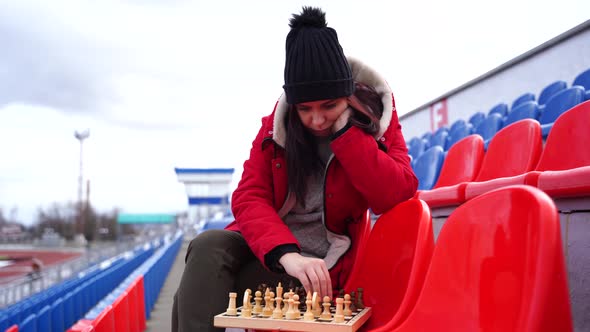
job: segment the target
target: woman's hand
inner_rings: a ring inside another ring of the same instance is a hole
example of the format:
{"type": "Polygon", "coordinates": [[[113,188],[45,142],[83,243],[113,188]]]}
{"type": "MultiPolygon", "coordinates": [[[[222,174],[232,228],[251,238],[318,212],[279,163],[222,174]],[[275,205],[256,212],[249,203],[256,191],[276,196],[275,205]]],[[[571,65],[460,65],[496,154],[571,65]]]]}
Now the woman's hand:
{"type": "Polygon", "coordinates": [[[345,127],[348,122],[349,119],[352,115],[353,110],[349,107],[348,106],[336,120],[332,126],[332,133],[335,133],[345,127]]]}
{"type": "Polygon", "coordinates": [[[325,296],[332,298],[332,285],[329,273],[324,261],[322,259],[306,257],[303,256],[298,253],[286,253],[278,260],[288,274],[298,279],[306,290],[311,293],[316,292],[322,297],[325,296]]]}

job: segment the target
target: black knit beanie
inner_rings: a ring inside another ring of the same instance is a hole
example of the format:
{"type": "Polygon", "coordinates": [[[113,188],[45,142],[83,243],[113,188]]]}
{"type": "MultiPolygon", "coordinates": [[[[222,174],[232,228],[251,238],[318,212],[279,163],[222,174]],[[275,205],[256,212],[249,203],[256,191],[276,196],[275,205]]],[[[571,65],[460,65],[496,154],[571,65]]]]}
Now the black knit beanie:
{"type": "Polygon", "coordinates": [[[325,14],[320,8],[304,7],[300,15],[294,14],[290,21],[291,29],[286,39],[286,58],[284,74],[285,83],[283,87],[289,104],[295,104],[305,102],[328,99],[334,99],[349,96],[354,92],[354,86],[350,66],[339,43],[336,31],[326,25],[325,14]]]}

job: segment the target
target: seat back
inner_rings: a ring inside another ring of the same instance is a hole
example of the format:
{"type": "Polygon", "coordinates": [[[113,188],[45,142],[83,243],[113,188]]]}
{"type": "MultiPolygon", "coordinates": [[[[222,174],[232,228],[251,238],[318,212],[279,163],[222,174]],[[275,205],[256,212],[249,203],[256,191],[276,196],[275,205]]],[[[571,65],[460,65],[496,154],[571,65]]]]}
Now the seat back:
{"type": "Polygon", "coordinates": [[[584,101],[585,96],[585,92],[583,88],[579,86],[574,86],[574,87],[560,91],[551,97],[547,102],[542,113],[539,118],[539,123],[544,124],[553,123],[561,114],[578,104],[584,101]]]}
{"type": "Polygon", "coordinates": [[[512,110],[517,107],[521,104],[530,101],[535,101],[535,95],[529,92],[527,93],[525,93],[518,97],[514,100],[511,106],[511,110],[512,110]]]}
{"type": "Polygon", "coordinates": [[[409,146],[408,152],[410,156],[412,156],[413,160],[417,159],[426,149],[427,144],[425,139],[415,137],[410,141],[409,146]]]}
{"type": "Polygon", "coordinates": [[[431,136],[430,141],[429,147],[438,146],[439,146],[444,149],[447,143],[448,135],[448,129],[445,127],[441,127],[443,128],[440,128],[431,136]]]}
{"type": "Polygon", "coordinates": [[[52,329],[51,318],[51,308],[49,305],[45,305],[38,313],[37,316],[36,329],[38,332],[43,331],[47,331],[52,329]]]}
{"type": "Polygon", "coordinates": [[[451,147],[448,152],[442,165],[439,176],[434,188],[454,185],[463,182],[473,181],[477,176],[484,157],[484,142],[480,135],[471,135],[462,139],[451,147]]]}
{"type": "Polygon", "coordinates": [[[368,329],[379,327],[386,330],[390,330],[401,322],[409,313],[413,307],[422,287],[434,248],[434,241],[430,211],[425,202],[418,199],[411,199],[399,204],[389,211],[380,216],[374,226],[368,241],[365,253],[355,266],[356,270],[360,271],[348,286],[346,292],[356,291],[359,287],[363,288],[363,303],[373,308],[371,317],[364,327],[368,329]]]}
{"type": "MultiPolygon", "coordinates": [[[[351,249],[354,254],[353,262],[357,262],[361,261],[365,254],[371,231],[371,217],[370,212],[368,209],[363,215],[359,223],[348,223],[348,233],[352,240],[352,245],[351,249]]],[[[347,279],[345,285],[344,289],[351,289],[351,283],[357,277],[353,274],[363,272],[353,269],[347,279]]]]}
{"type": "Polygon", "coordinates": [[[417,158],[413,165],[415,174],[419,181],[418,190],[428,190],[432,188],[436,182],[444,159],[444,152],[441,146],[435,146],[430,148],[417,158]]]}
{"type": "Polygon", "coordinates": [[[585,71],[576,76],[572,84],[572,86],[580,86],[584,87],[585,90],[590,90],[590,69],[589,69],[585,71]]]}
{"type": "Polygon", "coordinates": [[[96,317],[92,323],[96,332],[104,332],[115,331],[115,319],[113,310],[112,305],[108,305],[108,306],[104,308],[102,312],[96,317]]]}
{"type": "Polygon", "coordinates": [[[544,105],[552,96],[558,92],[567,88],[567,83],[564,81],[559,80],[561,81],[556,81],[548,85],[540,92],[538,102],[539,105],[544,105]]]}
{"type": "Polygon", "coordinates": [[[533,119],[537,119],[539,115],[538,104],[533,101],[528,101],[522,103],[511,111],[504,120],[504,126],[507,126],[517,121],[528,118],[533,119]]]}
{"type": "Polygon", "coordinates": [[[447,140],[447,145],[445,149],[445,150],[449,150],[452,146],[462,139],[470,135],[472,131],[472,127],[471,124],[467,124],[463,121],[464,126],[457,126],[451,129],[450,133],[449,131],[449,136],[447,140]]]}
{"type": "Polygon", "coordinates": [[[425,282],[414,309],[397,331],[572,331],[572,322],[558,213],[553,201],[539,189],[529,186],[510,186],[489,192],[466,202],[455,210],[447,220],[439,235],[425,282]]]}
{"type": "Polygon", "coordinates": [[[548,137],[538,164],[535,169],[541,171],[554,170],[552,171],[571,169],[590,165],[590,150],[587,145],[590,140],[590,100],[579,104],[562,114],[558,117],[548,137]]]}
{"type": "Polygon", "coordinates": [[[501,115],[494,113],[488,116],[475,128],[474,133],[480,135],[486,141],[491,139],[502,127],[503,120],[501,115]]]}
{"type": "Polygon", "coordinates": [[[473,127],[473,128],[477,128],[477,127],[486,117],[486,115],[482,112],[476,112],[476,113],[472,115],[469,119],[469,123],[471,123],[473,127]]]}
{"type": "Polygon", "coordinates": [[[542,140],[541,129],[538,121],[531,119],[524,119],[505,127],[496,134],[491,141],[484,157],[480,171],[475,181],[479,182],[497,178],[513,176],[523,174],[534,169],[539,159],[542,148],[542,140]]]}
{"type": "Polygon", "coordinates": [[[508,112],[508,105],[504,103],[500,103],[491,108],[488,114],[488,116],[495,113],[500,115],[502,117],[506,116],[508,112]]]}

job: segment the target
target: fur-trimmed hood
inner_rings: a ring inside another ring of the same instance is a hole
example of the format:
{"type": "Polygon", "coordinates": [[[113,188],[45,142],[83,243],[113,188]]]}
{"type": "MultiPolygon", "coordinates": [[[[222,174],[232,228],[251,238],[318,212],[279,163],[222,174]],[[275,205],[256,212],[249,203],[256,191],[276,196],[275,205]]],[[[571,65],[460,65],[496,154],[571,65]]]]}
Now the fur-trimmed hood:
{"type": "MultiPolygon", "coordinates": [[[[393,102],[393,97],[391,89],[385,80],[378,72],[364,64],[359,60],[352,57],[347,57],[349,64],[350,64],[354,81],[363,83],[373,87],[381,97],[383,105],[383,113],[380,122],[380,131],[374,135],[376,140],[381,140],[387,130],[391,120],[393,112],[396,111],[393,102]]],[[[275,109],[274,116],[272,134],[272,138],[280,147],[285,147],[286,135],[286,129],[284,123],[284,119],[287,113],[289,107],[285,93],[280,98],[275,109]]]]}

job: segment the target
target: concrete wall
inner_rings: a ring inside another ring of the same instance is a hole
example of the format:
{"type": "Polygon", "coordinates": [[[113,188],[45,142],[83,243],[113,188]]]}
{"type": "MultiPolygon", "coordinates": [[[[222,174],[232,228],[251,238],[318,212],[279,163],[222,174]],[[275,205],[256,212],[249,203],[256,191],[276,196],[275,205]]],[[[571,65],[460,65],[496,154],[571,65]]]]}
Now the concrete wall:
{"type": "Polygon", "coordinates": [[[435,114],[435,122],[431,120],[431,107],[442,100],[446,99],[447,107],[447,122],[448,126],[458,119],[467,120],[470,116],[478,111],[486,113],[495,105],[503,102],[509,105],[519,96],[527,92],[535,94],[537,98],[544,87],[557,80],[565,80],[569,87],[577,75],[583,71],[590,68],[590,20],[583,24],[530,51],[433,101],[401,117],[401,121],[405,138],[409,141],[413,136],[420,136],[428,131],[438,128],[435,114]],[[430,125],[434,122],[434,128],[430,125]]]}

